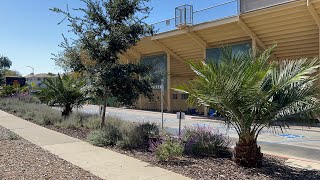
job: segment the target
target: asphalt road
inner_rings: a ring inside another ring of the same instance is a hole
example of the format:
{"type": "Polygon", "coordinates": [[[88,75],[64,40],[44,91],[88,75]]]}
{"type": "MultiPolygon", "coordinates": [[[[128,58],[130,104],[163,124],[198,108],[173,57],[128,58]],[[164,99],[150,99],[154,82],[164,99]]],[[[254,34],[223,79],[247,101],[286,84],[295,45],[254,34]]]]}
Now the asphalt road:
{"type": "MultiPolygon", "coordinates": [[[[282,132],[280,130],[276,131],[268,129],[265,130],[259,135],[258,142],[261,147],[263,152],[284,156],[307,159],[320,162],[320,128],[299,127],[295,126],[282,132]]],[[[124,120],[136,122],[153,122],[161,124],[161,113],[159,112],[145,111],[121,108],[115,108],[107,107],[107,115],[118,117],[124,120]]],[[[210,127],[214,130],[229,136],[235,143],[237,140],[237,132],[232,128],[227,128],[223,121],[196,116],[190,116],[186,115],[186,118],[182,122],[182,127],[195,126],[206,126],[210,127]]],[[[179,122],[176,116],[176,114],[164,113],[164,126],[168,132],[174,133],[178,133],[179,122]]],[[[99,107],[94,105],[87,105],[78,111],[93,114],[99,114],[99,107]]]]}

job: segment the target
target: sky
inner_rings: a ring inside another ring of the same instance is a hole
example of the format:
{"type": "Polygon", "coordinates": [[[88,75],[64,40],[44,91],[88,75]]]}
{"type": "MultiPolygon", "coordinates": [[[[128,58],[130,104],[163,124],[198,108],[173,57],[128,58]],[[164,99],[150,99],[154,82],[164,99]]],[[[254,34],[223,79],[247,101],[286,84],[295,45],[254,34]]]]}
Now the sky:
{"type": "MultiPolygon", "coordinates": [[[[52,58],[52,53],[55,54],[62,50],[58,45],[63,41],[62,34],[66,35],[68,37],[72,37],[71,32],[67,32],[70,28],[64,23],[57,25],[63,18],[63,16],[50,11],[49,8],[57,7],[65,10],[67,3],[71,9],[84,6],[79,0],[0,0],[0,54],[9,57],[13,64],[11,69],[19,71],[21,74],[26,75],[32,72],[31,68],[25,66],[30,66],[34,68],[34,73],[46,73],[50,72],[54,73],[63,72],[60,68],[56,66],[52,58]]],[[[202,9],[225,2],[230,0],[150,0],[152,1],[146,5],[153,8],[146,23],[154,23],[166,19],[174,17],[175,13],[174,12],[175,7],[184,4],[188,4],[193,5],[194,11],[202,9]]],[[[224,11],[231,11],[221,7],[215,14],[220,14],[224,11]]],[[[208,16],[208,14],[203,14],[199,13],[199,17],[204,15],[208,16]]]]}

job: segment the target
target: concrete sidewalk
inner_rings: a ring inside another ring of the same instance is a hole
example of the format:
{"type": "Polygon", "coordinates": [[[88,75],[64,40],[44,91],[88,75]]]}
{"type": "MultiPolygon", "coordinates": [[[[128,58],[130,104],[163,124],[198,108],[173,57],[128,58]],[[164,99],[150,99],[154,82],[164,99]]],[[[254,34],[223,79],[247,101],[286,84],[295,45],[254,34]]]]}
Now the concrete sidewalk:
{"type": "Polygon", "coordinates": [[[134,158],[103,148],[92,146],[91,144],[45,128],[29,122],[2,111],[0,111],[0,125],[14,132],[25,139],[43,148],[65,160],[86,170],[104,179],[121,180],[145,180],[149,179],[156,180],[187,180],[188,178],[170,171],[160,168],[134,158]]]}

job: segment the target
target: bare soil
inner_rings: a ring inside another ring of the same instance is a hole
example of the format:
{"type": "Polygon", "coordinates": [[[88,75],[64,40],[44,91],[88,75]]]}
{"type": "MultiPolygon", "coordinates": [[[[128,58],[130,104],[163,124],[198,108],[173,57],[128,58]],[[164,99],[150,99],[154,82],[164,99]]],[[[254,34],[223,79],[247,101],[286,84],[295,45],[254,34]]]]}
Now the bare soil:
{"type": "Polygon", "coordinates": [[[20,137],[17,139],[11,139],[8,135],[9,131],[6,129],[0,126],[0,180],[9,180],[22,179],[26,180],[43,179],[51,179],[58,180],[56,179],[79,180],[99,180],[102,179],[72,164],[25,140],[20,137]]]}

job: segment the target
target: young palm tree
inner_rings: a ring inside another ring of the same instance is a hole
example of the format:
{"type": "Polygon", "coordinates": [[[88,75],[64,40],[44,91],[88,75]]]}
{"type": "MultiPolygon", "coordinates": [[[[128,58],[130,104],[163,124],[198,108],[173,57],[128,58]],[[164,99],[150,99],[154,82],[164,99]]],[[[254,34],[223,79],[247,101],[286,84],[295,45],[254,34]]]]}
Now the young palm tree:
{"type": "Polygon", "coordinates": [[[255,57],[249,53],[240,53],[236,54],[232,53],[230,49],[224,49],[218,62],[214,63],[206,63],[204,62],[199,64],[189,63],[191,68],[197,75],[195,79],[191,80],[189,84],[180,86],[175,90],[189,94],[188,102],[192,104],[204,104],[214,108],[225,117],[225,121],[237,131],[239,139],[235,147],[235,161],[239,164],[249,167],[257,167],[261,165],[262,155],[260,148],[257,144],[257,138],[262,129],[270,127],[284,127],[288,125],[286,121],[290,119],[296,119],[300,120],[309,119],[314,119],[319,109],[319,87],[317,70],[320,66],[318,59],[308,59],[276,61],[270,61],[270,55],[273,48],[270,48],[257,57],[255,57]]]}
{"type": "Polygon", "coordinates": [[[69,116],[72,111],[73,107],[81,107],[88,99],[83,90],[86,84],[85,81],[79,80],[78,80],[74,77],[66,75],[61,76],[59,74],[58,77],[48,78],[44,81],[44,83],[47,87],[43,89],[42,93],[41,93],[44,98],[45,101],[49,104],[56,104],[64,109],[62,111],[62,116],[69,116]]]}

